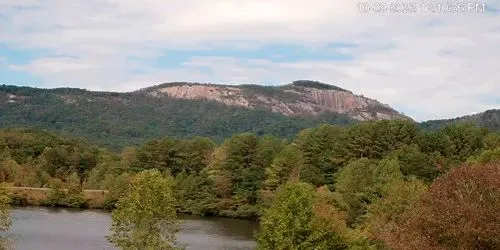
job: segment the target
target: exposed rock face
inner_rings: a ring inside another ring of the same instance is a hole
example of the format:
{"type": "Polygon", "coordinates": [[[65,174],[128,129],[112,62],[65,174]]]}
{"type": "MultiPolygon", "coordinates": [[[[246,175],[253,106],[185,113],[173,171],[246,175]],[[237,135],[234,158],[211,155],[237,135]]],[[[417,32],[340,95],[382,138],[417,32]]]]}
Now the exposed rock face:
{"type": "Polygon", "coordinates": [[[267,87],[252,85],[231,86],[207,84],[180,83],[165,84],[143,90],[148,94],[156,97],[167,96],[175,98],[188,99],[203,99],[215,101],[223,104],[228,105],[250,108],[263,108],[290,116],[297,115],[301,116],[310,115],[319,115],[325,113],[331,112],[347,114],[352,118],[358,120],[379,120],[386,119],[405,118],[405,116],[399,113],[390,107],[379,102],[362,96],[356,95],[349,91],[330,85],[308,81],[297,81],[291,84],[285,85],[278,87],[267,87]]]}
{"type": "Polygon", "coordinates": [[[249,102],[243,96],[243,92],[241,89],[234,87],[217,86],[203,85],[179,85],[177,86],[167,87],[158,89],[157,92],[151,92],[151,94],[158,96],[158,94],[166,94],[171,97],[177,98],[188,99],[206,99],[216,101],[228,105],[240,106],[245,107],[249,107],[249,102]]]}

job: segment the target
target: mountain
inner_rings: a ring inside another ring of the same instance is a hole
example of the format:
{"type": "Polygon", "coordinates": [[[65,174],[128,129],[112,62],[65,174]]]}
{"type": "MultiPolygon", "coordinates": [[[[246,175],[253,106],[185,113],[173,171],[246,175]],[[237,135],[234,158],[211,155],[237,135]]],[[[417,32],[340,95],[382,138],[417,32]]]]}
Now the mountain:
{"type": "Polygon", "coordinates": [[[288,116],[315,116],[327,113],[333,113],[346,114],[349,118],[360,121],[371,120],[378,120],[400,118],[405,117],[390,107],[375,100],[354,94],[350,91],[331,85],[318,82],[302,80],[278,87],[255,85],[245,85],[233,86],[209,84],[189,83],[168,83],[137,91],[153,97],[161,98],[166,96],[178,99],[199,100],[209,100],[231,106],[254,109],[259,108],[282,114],[288,116]]]}
{"type": "Polygon", "coordinates": [[[260,135],[267,134],[283,137],[290,137],[300,130],[321,123],[327,123],[345,125],[360,121],[402,118],[408,118],[393,109],[375,100],[364,97],[335,86],[313,81],[296,81],[292,83],[276,87],[267,87],[256,85],[240,85],[236,86],[193,83],[167,83],[127,93],[86,91],[82,89],[68,88],[45,89],[0,85],[0,127],[38,127],[85,138],[109,147],[117,149],[126,145],[135,145],[152,138],[167,136],[180,137],[207,136],[219,141],[235,133],[244,132],[252,132],[260,135]]]}
{"type": "Polygon", "coordinates": [[[473,123],[482,127],[487,128],[491,130],[500,132],[500,109],[492,109],[483,112],[471,115],[464,116],[451,119],[431,120],[423,122],[420,125],[422,128],[434,130],[439,129],[453,123],[462,122],[466,122],[473,123]]]}

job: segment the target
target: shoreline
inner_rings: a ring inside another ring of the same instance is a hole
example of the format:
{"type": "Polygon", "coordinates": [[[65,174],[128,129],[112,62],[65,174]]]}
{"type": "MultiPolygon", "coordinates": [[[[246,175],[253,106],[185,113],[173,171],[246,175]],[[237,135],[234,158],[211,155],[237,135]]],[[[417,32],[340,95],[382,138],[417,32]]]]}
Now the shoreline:
{"type": "MultiPolygon", "coordinates": [[[[68,206],[59,206],[49,205],[48,202],[49,193],[52,189],[48,188],[21,187],[8,187],[9,195],[12,198],[11,205],[20,207],[25,206],[32,206],[37,207],[41,206],[48,207],[63,207],[72,208],[68,206]]],[[[99,209],[105,209],[105,202],[106,196],[109,191],[105,190],[83,190],[83,196],[86,202],[82,208],[99,209]]],[[[68,189],[59,189],[63,192],[67,193],[68,189]]]]}
{"type": "MultiPolygon", "coordinates": [[[[17,187],[8,187],[9,195],[12,199],[11,204],[12,208],[31,207],[42,207],[58,209],[92,210],[101,210],[110,212],[113,210],[105,207],[106,194],[110,192],[107,190],[96,190],[84,189],[83,194],[86,201],[86,206],[80,207],[74,207],[48,204],[47,200],[48,194],[52,188],[17,187]]],[[[183,212],[178,209],[177,214],[180,215],[189,215],[198,216],[206,218],[228,218],[245,220],[258,222],[259,218],[234,217],[228,216],[223,216],[219,214],[215,215],[205,215],[183,212]]],[[[59,189],[64,192],[67,192],[67,189],[59,189]]]]}

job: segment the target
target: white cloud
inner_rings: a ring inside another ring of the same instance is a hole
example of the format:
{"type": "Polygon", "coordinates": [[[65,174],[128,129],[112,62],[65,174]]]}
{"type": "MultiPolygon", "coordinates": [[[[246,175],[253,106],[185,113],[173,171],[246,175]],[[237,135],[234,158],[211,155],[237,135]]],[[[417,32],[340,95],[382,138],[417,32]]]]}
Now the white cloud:
{"type": "MultiPolygon", "coordinates": [[[[33,1],[3,0],[0,5],[0,41],[15,49],[50,51],[53,55],[36,59],[25,65],[10,65],[12,69],[26,71],[42,79],[45,87],[70,86],[101,90],[127,91],[167,81],[189,81],[243,83],[285,83],[293,80],[306,78],[328,82],[380,100],[393,106],[405,110],[417,120],[457,116],[495,107],[490,100],[500,100],[500,73],[498,69],[500,54],[500,16],[491,13],[425,14],[421,8],[415,14],[361,14],[356,1],[344,0],[314,0],[308,1],[288,0],[232,1],[212,0],[157,1],[113,0],[109,1],[89,0],[68,1],[58,0],[33,1]],[[339,41],[355,43],[358,47],[334,49],[339,52],[351,54],[355,59],[350,61],[314,60],[291,62],[273,62],[274,55],[259,60],[231,57],[206,57],[194,56],[175,69],[162,69],[147,63],[147,59],[154,59],[169,50],[192,49],[235,49],[250,50],[266,44],[287,43],[301,44],[316,52],[331,51],[326,44],[339,41]],[[134,70],[144,71],[143,75],[133,74],[134,70]]],[[[500,8],[500,1],[485,1],[486,6],[500,8]]]]}

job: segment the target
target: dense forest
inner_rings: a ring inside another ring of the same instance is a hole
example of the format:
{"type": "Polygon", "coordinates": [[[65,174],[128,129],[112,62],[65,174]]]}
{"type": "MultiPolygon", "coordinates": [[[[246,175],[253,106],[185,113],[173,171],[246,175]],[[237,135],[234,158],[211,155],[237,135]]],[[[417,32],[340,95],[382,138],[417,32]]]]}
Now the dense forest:
{"type": "MultiPolygon", "coordinates": [[[[290,139],[300,130],[323,123],[346,125],[355,122],[346,115],[334,113],[308,117],[292,117],[262,109],[250,109],[225,105],[211,101],[203,100],[188,100],[171,98],[167,96],[160,98],[152,98],[142,92],[119,93],[105,92],[95,92],[78,89],[63,88],[49,90],[23,87],[0,85],[0,127],[33,127],[46,129],[70,136],[85,138],[90,142],[112,149],[116,151],[126,146],[143,144],[147,140],[165,136],[180,138],[185,138],[195,136],[205,136],[220,142],[234,134],[242,132],[249,132],[259,135],[269,134],[290,139]]],[[[257,92],[262,93],[276,91],[276,88],[270,88],[251,86],[246,86],[245,90],[249,93],[257,92]]]]}
{"type": "Polygon", "coordinates": [[[440,129],[444,127],[453,123],[463,122],[467,122],[475,124],[479,126],[487,128],[493,131],[500,131],[500,109],[493,109],[472,115],[464,116],[451,119],[431,120],[420,123],[420,126],[425,129],[435,130],[440,129]]]}
{"type": "MultiPolygon", "coordinates": [[[[150,140],[137,147],[125,147],[119,153],[78,140],[35,129],[0,129],[0,181],[9,183],[14,186],[52,188],[47,205],[80,207],[85,205],[82,189],[104,189],[109,191],[106,195],[106,207],[112,208],[129,187],[131,179],[143,170],[156,169],[171,177],[178,212],[195,214],[260,219],[262,229],[258,236],[259,246],[263,249],[396,249],[494,249],[500,246],[500,223],[497,216],[500,212],[500,165],[493,164],[500,159],[500,134],[468,123],[451,124],[439,130],[422,130],[415,122],[404,120],[362,122],[349,126],[322,125],[302,130],[291,139],[251,133],[236,134],[218,144],[208,137],[195,137],[184,139],[167,137],[150,140]]],[[[18,202],[23,197],[15,197],[13,202],[18,202]]]]}

